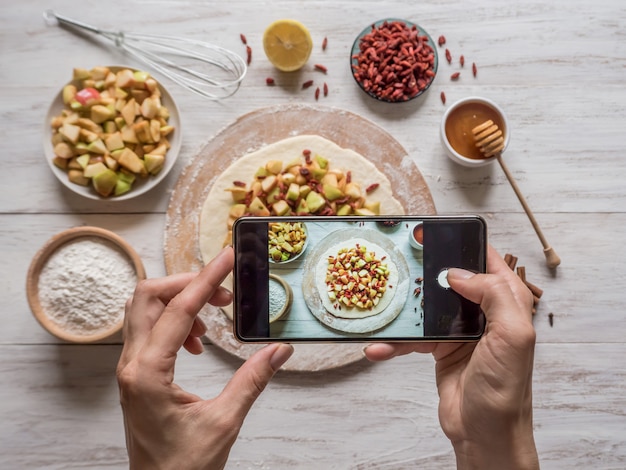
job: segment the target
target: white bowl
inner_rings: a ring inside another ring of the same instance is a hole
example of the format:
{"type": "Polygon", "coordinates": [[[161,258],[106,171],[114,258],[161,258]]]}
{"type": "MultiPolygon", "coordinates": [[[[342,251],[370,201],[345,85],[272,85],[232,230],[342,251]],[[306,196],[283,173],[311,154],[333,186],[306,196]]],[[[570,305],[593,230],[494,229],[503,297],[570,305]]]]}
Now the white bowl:
{"type": "Polygon", "coordinates": [[[470,158],[458,152],[452,145],[449,140],[446,130],[446,125],[451,115],[454,111],[466,106],[469,110],[465,125],[460,128],[464,138],[467,137],[468,141],[473,145],[473,137],[471,133],[472,128],[479,125],[492,116],[490,116],[480,113],[471,114],[470,105],[475,104],[482,105],[490,109],[493,114],[500,122],[505,138],[503,153],[508,145],[510,138],[510,127],[508,124],[508,120],[502,109],[494,102],[485,98],[473,96],[461,99],[451,105],[446,111],[443,116],[440,127],[440,136],[443,145],[449,158],[456,163],[468,167],[479,167],[487,165],[496,160],[495,156],[488,158],[470,158]]]}
{"type": "MultiPolygon", "coordinates": [[[[307,229],[306,223],[302,222],[301,221],[303,230],[306,236],[304,244],[301,251],[295,255],[284,261],[277,261],[268,256],[269,263],[275,265],[282,265],[290,263],[298,259],[303,255],[307,248],[309,240],[308,227],[307,229]]],[[[294,223],[294,221],[285,221],[288,223],[294,223]]],[[[279,221],[275,221],[275,223],[280,223],[279,221]]]]}
{"type": "Polygon", "coordinates": [[[423,224],[424,223],[420,222],[412,226],[410,231],[409,232],[409,243],[411,247],[417,250],[423,250],[423,244],[416,239],[415,236],[415,229],[421,226],[422,230],[422,241],[423,243],[423,224]]]}
{"type": "MultiPolygon", "coordinates": [[[[170,114],[169,123],[176,128],[171,135],[169,141],[171,146],[166,155],[164,166],[157,175],[144,178],[138,177],[134,183],[132,189],[126,193],[119,196],[102,197],[90,186],[82,186],[69,181],[67,172],[59,168],[53,163],[54,155],[53,146],[51,142],[52,130],[50,123],[52,118],[60,114],[65,107],[62,95],[63,86],[56,95],[49,108],[44,122],[43,139],[43,145],[46,161],[54,174],[62,184],[74,192],[84,197],[95,200],[118,201],[128,200],[145,193],[159,184],[167,175],[174,165],[179,153],[182,142],[182,138],[180,114],[176,104],[169,93],[159,81],[162,104],[168,108],[170,114]]],[[[129,69],[135,71],[139,69],[126,66],[107,66],[110,70],[115,72],[121,69],[129,69]]],[[[75,83],[71,81],[66,84],[75,83]]]]}

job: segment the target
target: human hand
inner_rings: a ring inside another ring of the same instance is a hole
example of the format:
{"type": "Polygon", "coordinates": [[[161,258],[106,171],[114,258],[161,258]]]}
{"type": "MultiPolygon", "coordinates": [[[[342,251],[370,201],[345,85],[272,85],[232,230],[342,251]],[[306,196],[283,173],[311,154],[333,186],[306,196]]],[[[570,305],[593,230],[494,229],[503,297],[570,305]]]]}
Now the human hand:
{"type": "Polygon", "coordinates": [[[196,315],[207,302],[217,306],[225,306],[231,302],[233,294],[219,286],[232,268],[234,256],[231,248],[226,248],[199,273],[185,273],[141,282],[127,303],[124,330],[125,341],[117,370],[130,464],[130,468],[213,469],[223,468],[248,411],[275,373],[292,354],[293,349],[290,345],[274,344],[260,350],[244,363],[219,395],[212,399],[204,399],[187,392],[174,383],[174,370],[178,351],[183,347],[193,354],[199,354],[204,350],[200,338],[206,329],[196,315]]]}
{"type": "Polygon", "coordinates": [[[487,263],[488,274],[475,274],[459,269],[449,269],[448,282],[457,293],[481,306],[487,321],[484,334],[478,343],[420,343],[372,344],[364,351],[370,360],[378,361],[413,352],[431,352],[435,358],[437,386],[440,398],[439,418],[443,431],[453,444],[459,468],[502,469],[533,469],[539,467],[532,426],[532,374],[536,334],[532,322],[532,295],[528,289],[506,264],[494,249],[489,247],[487,263]]]}

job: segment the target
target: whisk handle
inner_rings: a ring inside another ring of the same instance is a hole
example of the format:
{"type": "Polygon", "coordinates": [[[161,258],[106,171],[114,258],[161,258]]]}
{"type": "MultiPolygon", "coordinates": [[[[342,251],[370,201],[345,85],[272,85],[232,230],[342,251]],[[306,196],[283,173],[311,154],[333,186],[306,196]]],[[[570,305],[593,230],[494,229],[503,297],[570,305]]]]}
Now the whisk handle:
{"type": "Polygon", "coordinates": [[[56,21],[61,24],[82,29],[97,33],[103,32],[98,28],[90,25],[67,17],[56,13],[52,10],[46,10],[43,15],[45,21],[50,24],[56,21]]]}

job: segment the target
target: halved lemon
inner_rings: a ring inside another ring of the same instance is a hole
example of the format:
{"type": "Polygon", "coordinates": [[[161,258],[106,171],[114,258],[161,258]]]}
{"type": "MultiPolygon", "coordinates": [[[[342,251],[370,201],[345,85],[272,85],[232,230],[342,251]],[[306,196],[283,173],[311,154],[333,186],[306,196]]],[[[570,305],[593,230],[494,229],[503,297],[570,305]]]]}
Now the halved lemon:
{"type": "Polygon", "coordinates": [[[311,36],[307,28],[301,23],[295,20],[289,19],[281,19],[270,24],[266,29],[263,36],[263,45],[265,53],[270,62],[277,68],[282,71],[289,72],[298,70],[305,65],[308,60],[312,50],[313,45],[311,36]]]}

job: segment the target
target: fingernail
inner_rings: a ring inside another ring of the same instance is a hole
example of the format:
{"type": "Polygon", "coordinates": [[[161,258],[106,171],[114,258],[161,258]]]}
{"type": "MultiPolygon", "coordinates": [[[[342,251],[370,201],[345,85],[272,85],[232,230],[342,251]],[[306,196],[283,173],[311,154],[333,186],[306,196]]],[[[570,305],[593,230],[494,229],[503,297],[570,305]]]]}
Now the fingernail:
{"type": "Polygon", "coordinates": [[[227,253],[232,250],[232,245],[227,245],[222,248],[215,257],[215,259],[221,258],[222,257],[227,253]]]}
{"type": "Polygon", "coordinates": [[[279,370],[286,361],[293,355],[294,349],[291,344],[280,344],[276,349],[270,359],[270,364],[273,370],[275,371],[279,370]]]}
{"type": "Polygon", "coordinates": [[[457,268],[448,269],[447,279],[458,280],[466,280],[471,278],[476,274],[465,269],[457,268]]]}

